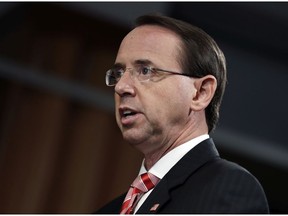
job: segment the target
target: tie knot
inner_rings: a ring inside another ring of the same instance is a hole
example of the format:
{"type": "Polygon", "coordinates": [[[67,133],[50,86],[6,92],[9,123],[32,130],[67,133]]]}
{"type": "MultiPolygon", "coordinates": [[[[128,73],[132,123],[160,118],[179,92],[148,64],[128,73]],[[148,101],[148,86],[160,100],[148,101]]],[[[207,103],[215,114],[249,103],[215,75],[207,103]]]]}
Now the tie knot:
{"type": "Polygon", "coordinates": [[[155,187],[157,183],[158,183],[160,179],[154,175],[150,173],[147,172],[147,173],[142,174],[135,179],[131,186],[136,188],[143,192],[146,192],[155,187]]]}
{"type": "Polygon", "coordinates": [[[134,180],[126,196],[122,206],[120,214],[131,214],[133,211],[133,209],[143,194],[144,193],[145,193],[151,189],[156,186],[160,179],[152,174],[150,173],[145,173],[140,175],[134,180]]]}

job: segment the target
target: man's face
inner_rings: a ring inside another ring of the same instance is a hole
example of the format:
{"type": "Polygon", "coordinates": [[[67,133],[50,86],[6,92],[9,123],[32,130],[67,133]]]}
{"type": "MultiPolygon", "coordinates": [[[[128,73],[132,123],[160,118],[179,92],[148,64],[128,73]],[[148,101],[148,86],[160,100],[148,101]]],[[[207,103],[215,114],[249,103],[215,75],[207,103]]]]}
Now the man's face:
{"type": "MultiPolygon", "coordinates": [[[[177,140],[182,132],[185,131],[189,124],[191,112],[191,101],[196,91],[193,87],[193,79],[189,77],[175,75],[171,75],[163,73],[163,77],[160,79],[141,82],[136,78],[132,77],[128,69],[123,75],[115,87],[115,110],[117,123],[123,135],[124,139],[130,143],[145,154],[162,149],[168,149],[170,144],[177,140]]],[[[181,73],[182,71],[178,61],[180,54],[181,46],[181,42],[177,35],[169,30],[159,26],[145,25],[136,28],[129,33],[123,40],[120,46],[115,63],[121,65],[125,68],[133,68],[141,62],[149,62],[149,66],[181,73]]]]}

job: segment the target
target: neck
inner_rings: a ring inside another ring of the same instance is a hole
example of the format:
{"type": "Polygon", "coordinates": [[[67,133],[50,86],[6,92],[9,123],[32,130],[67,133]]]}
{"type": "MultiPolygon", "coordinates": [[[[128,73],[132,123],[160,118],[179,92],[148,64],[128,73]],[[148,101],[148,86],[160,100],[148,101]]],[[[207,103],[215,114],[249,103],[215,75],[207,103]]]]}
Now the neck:
{"type": "Polygon", "coordinates": [[[176,137],[176,139],[164,140],[160,148],[155,150],[151,152],[147,152],[144,156],[145,156],[145,168],[148,170],[158,161],[165,155],[177,147],[195,138],[208,133],[208,128],[207,130],[203,130],[191,132],[191,130],[186,130],[182,131],[179,136],[176,137]]]}

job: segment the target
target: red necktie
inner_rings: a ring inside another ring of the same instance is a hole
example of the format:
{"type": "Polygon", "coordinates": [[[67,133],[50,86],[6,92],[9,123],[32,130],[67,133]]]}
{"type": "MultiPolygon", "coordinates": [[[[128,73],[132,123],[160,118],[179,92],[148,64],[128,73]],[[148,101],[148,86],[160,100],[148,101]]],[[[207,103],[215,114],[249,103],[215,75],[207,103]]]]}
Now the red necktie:
{"type": "Polygon", "coordinates": [[[133,209],[143,194],[147,192],[151,189],[154,188],[159,181],[159,178],[150,173],[144,173],[136,178],[130,187],[130,188],[125,198],[121,208],[120,214],[131,214],[133,213],[133,209]]]}

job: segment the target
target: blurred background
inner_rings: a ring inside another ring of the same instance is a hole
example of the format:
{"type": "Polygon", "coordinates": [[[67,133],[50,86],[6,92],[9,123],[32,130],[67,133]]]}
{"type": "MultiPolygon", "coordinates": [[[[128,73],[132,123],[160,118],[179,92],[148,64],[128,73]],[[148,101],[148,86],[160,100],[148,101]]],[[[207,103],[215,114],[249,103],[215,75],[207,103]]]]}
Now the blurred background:
{"type": "Polygon", "coordinates": [[[146,13],[157,12],[187,21],[202,28],[215,39],[226,55],[228,68],[228,84],[221,111],[221,118],[217,130],[212,134],[222,156],[243,166],[256,176],[262,184],[267,195],[272,213],[288,213],[287,199],[288,189],[288,148],[286,135],[287,131],[288,87],[288,51],[288,4],[284,2],[226,2],[211,3],[199,2],[83,2],[62,3],[58,2],[46,2],[40,3],[0,2],[0,177],[0,213],[91,213],[116,196],[126,191],[137,173],[143,157],[123,141],[114,118],[113,89],[106,87],[104,83],[105,72],[113,64],[120,41],[132,26],[135,18],[146,13]]]}

